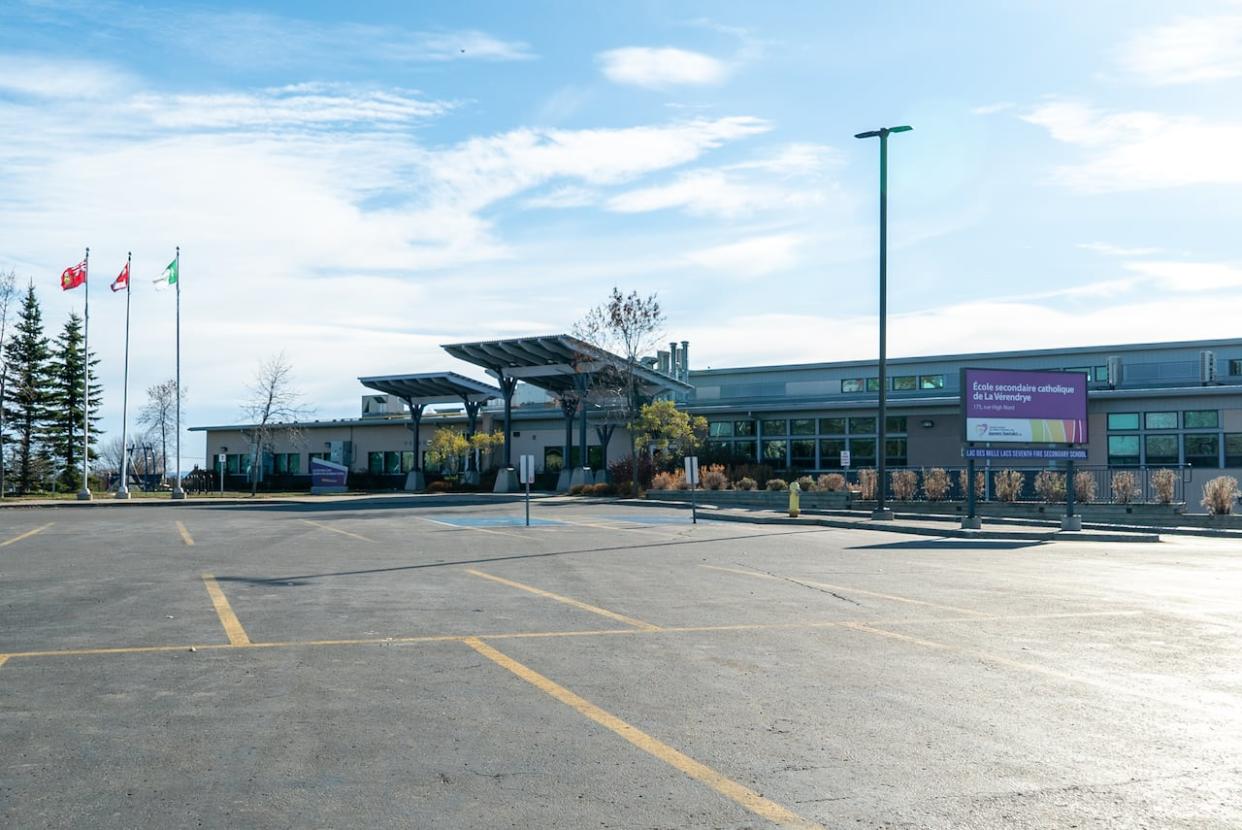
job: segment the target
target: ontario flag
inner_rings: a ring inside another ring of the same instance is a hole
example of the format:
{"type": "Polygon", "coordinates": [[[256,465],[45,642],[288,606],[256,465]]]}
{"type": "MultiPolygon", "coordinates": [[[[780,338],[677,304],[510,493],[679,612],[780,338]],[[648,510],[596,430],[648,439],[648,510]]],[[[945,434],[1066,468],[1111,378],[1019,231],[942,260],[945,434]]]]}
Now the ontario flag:
{"type": "Polygon", "coordinates": [[[130,282],[130,264],[128,260],[120,273],[110,286],[112,291],[115,292],[128,289],[130,282]]]}
{"type": "Polygon", "coordinates": [[[62,290],[70,290],[84,284],[87,278],[87,263],[85,260],[64,270],[61,277],[62,290]]]}

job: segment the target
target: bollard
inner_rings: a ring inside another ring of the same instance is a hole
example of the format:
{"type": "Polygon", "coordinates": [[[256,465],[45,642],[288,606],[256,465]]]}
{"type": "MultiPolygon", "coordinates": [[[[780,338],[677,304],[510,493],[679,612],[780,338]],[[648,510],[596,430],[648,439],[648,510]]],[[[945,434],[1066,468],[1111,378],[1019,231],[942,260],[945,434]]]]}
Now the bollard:
{"type": "Polygon", "coordinates": [[[800,485],[795,481],[790,484],[789,491],[789,516],[795,518],[799,516],[800,502],[800,485]]]}

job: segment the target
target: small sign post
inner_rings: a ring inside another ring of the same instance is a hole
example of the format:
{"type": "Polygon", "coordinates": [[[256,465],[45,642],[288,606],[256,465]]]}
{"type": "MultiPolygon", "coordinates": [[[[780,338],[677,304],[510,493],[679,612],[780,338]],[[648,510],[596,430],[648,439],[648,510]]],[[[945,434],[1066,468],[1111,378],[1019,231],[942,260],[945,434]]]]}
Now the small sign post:
{"type": "Polygon", "coordinates": [[[849,450],[842,450],[840,453],[840,466],[844,469],[849,470],[851,463],[851,454],[849,450]]]}
{"type": "Polygon", "coordinates": [[[699,482],[699,464],[697,456],[687,456],[685,459],[686,479],[690,489],[691,494],[692,516],[692,523],[697,525],[697,507],[695,490],[699,482]]]}
{"type": "Polygon", "coordinates": [[[525,491],[525,526],[530,527],[530,499],[531,483],[534,476],[534,455],[525,454],[520,456],[519,461],[519,482],[524,485],[525,491]]]}
{"type": "Polygon", "coordinates": [[[217,455],[220,471],[220,494],[222,498],[224,494],[224,480],[226,465],[226,454],[222,452],[217,455]]]}

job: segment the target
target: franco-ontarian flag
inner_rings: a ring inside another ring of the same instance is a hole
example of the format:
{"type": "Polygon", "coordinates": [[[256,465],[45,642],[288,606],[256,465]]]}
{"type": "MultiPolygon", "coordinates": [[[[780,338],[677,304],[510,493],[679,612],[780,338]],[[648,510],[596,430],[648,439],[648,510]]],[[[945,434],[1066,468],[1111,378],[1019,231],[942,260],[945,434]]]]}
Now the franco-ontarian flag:
{"type": "Polygon", "coordinates": [[[175,258],[153,282],[157,290],[176,285],[178,281],[178,262],[175,258]]]}

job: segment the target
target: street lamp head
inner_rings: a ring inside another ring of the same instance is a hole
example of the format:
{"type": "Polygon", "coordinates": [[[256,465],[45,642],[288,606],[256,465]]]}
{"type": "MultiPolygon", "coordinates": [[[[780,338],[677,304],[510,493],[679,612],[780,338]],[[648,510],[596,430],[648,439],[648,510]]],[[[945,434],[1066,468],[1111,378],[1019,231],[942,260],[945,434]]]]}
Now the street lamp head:
{"type": "Polygon", "coordinates": [[[882,133],[879,131],[868,131],[862,133],[856,134],[854,137],[858,139],[862,139],[875,137],[879,137],[882,133]]]}
{"type": "Polygon", "coordinates": [[[911,131],[912,127],[908,125],[904,125],[902,126],[897,126],[889,128],[888,131],[891,133],[895,133],[911,131]]]}
{"type": "Polygon", "coordinates": [[[885,138],[890,134],[910,131],[913,127],[906,125],[889,127],[878,130],[866,131],[853,136],[858,139],[874,138],[875,137],[885,138]]]}

